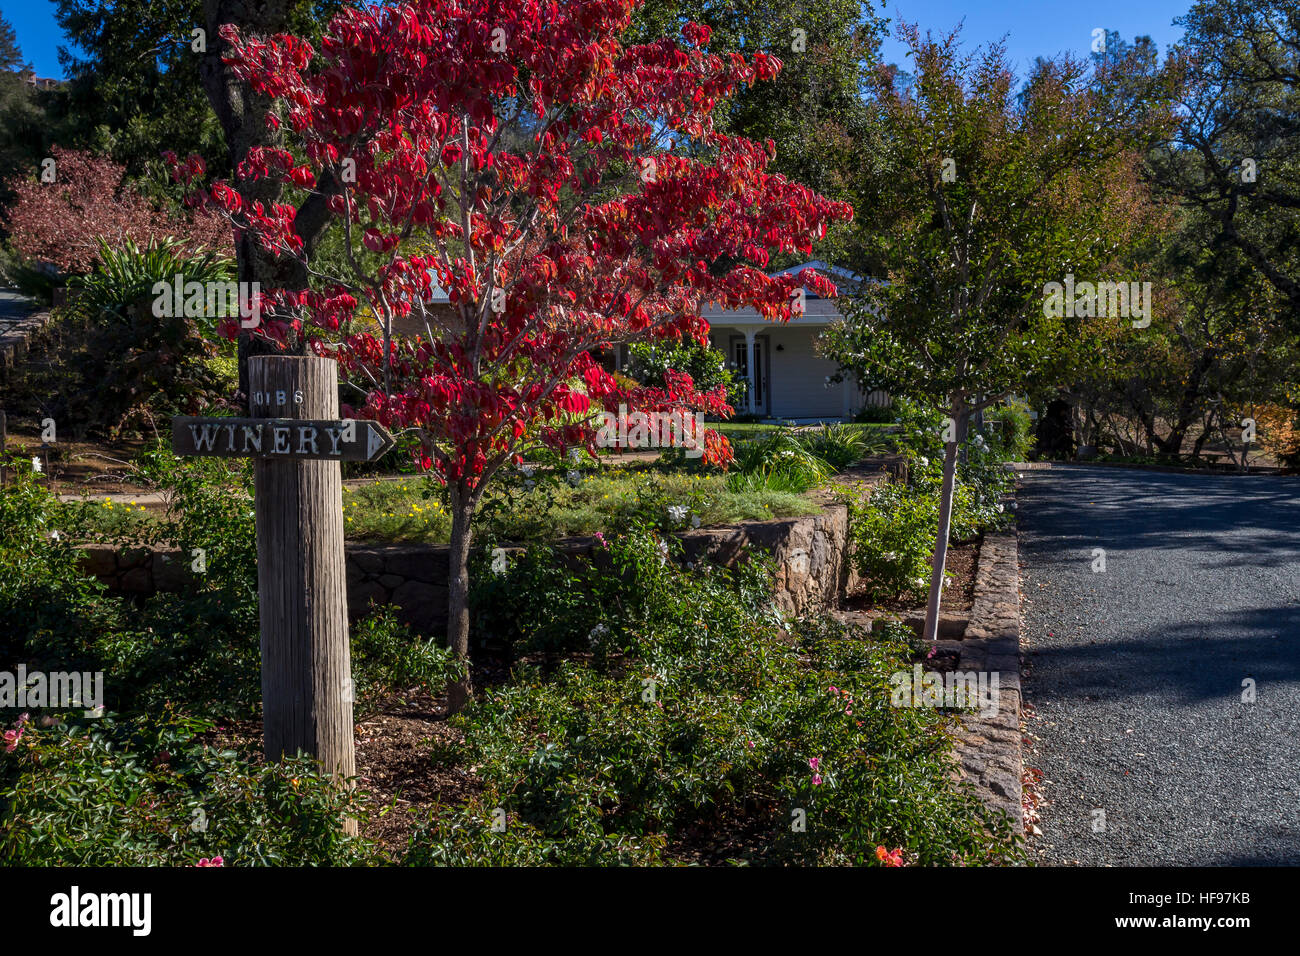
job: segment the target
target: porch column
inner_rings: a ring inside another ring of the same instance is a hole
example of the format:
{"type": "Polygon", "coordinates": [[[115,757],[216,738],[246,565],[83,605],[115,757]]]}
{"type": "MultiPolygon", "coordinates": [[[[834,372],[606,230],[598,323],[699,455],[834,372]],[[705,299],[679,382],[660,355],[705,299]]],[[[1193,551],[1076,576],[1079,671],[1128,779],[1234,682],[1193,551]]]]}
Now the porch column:
{"type": "Polygon", "coordinates": [[[755,414],[757,410],[755,398],[758,377],[757,358],[755,342],[756,330],[751,328],[744,330],[747,353],[747,377],[748,381],[747,398],[747,411],[751,414],[755,414]]]}

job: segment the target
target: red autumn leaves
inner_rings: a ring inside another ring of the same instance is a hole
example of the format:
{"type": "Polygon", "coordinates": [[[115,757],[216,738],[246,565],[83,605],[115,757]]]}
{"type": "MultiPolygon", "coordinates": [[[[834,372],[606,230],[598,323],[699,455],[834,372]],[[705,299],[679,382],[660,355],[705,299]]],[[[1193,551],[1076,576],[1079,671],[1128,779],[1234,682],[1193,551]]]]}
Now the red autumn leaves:
{"type": "MultiPolygon", "coordinates": [[[[685,376],[663,390],[621,388],[592,356],[636,339],[704,339],[703,306],[753,307],[771,319],[789,319],[798,286],[834,294],[825,277],[764,274],[771,253],[806,253],[831,222],[851,217],[851,209],[767,171],[772,149],[715,131],[710,113],[738,86],[771,77],[780,66],[772,56],[718,56],[707,52],[708,28],[690,24],[682,38],[632,46],[620,42],[634,7],[632,0],[578,0],[564,5],[523,0],[421,1],[379,8],[344,10],[327,30],[318,51],[297,38],[227,36],[235,69],[254,89],[278,100],[278,123],[293,150],[253,150],[238,171],[246,180],[279,176],[304,189],[322,189],[356,252],[327,293],[270,295],[277,307],[265,333],[277,337],[301,326],[325,352],[324,334],[348,322],[344,304],[352,299],[381,327],[433,316],[438,335],[392,337],[350,325],[331,352],[351,371],[375,384],[360,411],[392,427],[419,429],[425,464],[473,488],[535,440],[559,450],[593,446],[598,410],[636,401],[648,410],[728,411],[721,393],[699,395],[685,376]],[[452,316],[431,313],[434,282],[448,294],[452,316]],[[690,157],[672,151],[693,142],[690,157]]],[[[292,207],[246,202],[232,186],[218,183],[208,194],[237,225],[285,256],[301,255],[292,207]]],[[[711,459],[724,462],[730,452],[715,435],[711,459]]]]}

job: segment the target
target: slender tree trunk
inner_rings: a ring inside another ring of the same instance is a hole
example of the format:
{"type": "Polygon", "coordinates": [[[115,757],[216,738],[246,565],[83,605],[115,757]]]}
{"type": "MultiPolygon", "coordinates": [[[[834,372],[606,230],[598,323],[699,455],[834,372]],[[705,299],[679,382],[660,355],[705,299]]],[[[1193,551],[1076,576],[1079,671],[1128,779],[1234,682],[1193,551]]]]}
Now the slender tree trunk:
{"type": "Polygon", "coordinates": [[[953,440],[946,444],[944,461],[939,519],[932,566],[932,574],[922,638],[929,641],[936,641],[948,543],[950,534],[957,464],[959,451],[965,439],[969,421],[969,413],[954,411],[953,440]]]}
{"type": "MultiPolygon", "coordinates": [[[[289,0],[203,0],[203,25],[207,32],[207,50],[200,64],[200,80],[223,131],[231,168],[235,171],[253,146],[282,146],[281,137],[265,125],[272,101],[253,92],[222,59],[230,47],[219,32],[227,24],[264,36],[287,30],[292,4],[289,0]]],[[[248,233],[236,239],[236,263],[239,282],[259,284],[263,293],[279,288],[298,290],[307,288],[308,273],[304,262],[265,251],[248,233]]],[[[293,228],[304,241],[303,258],[309,260],[329,220],[328,199],[338,186],[328,175],[298,209],[293,228]]],[[[283,349],[254,336],[254,330],[241,329],[238,339],[239,390],[242,404],[247,409],[249,392],[248,359],[254,355],[283,354],[283,349]]],[[[242,182],[236,175],[232,183],[247,203],[260,201],[268,207],[282,198],[281,178],[269,177],[253,182],[242,182]]],[[[305,341],[299,340],[290,349],[291,354],[306,355],[305,341]]]]}
{"type": "Polygon", "coordinates": [[[466,668],[464,678],[448,686],[448,713],[457,713],[466,705],[472,692],[472,683],[469,668],[469,575],[468,568],[472,531],[471,523],[475,504],[472,493],[462,480],[450,485],[450,499],[452,521],[449,559],[448,588],[449,592],[448,645],[466,668]]]}

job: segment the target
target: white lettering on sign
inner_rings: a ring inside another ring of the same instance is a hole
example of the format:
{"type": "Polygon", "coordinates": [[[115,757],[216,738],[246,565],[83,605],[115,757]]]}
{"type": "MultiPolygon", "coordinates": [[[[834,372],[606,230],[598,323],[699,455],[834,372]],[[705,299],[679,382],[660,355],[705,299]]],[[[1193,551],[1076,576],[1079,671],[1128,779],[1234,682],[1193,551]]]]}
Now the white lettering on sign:
{"type": "Polygon", "coordinates": [[[247,419],[177,419],[174,426],[174,449],[180,455],[216,455],[276,457],[306,457],[319,459],[370,460],[375,460],[393,445],[392,439],[382,427],[369,422],[296,420],[268,418],[263,421],[251,421],[247,419]]]}
{"type": "Polygon", "coordinates": [[[316,429],[310,426],[298,426],[298,443],[297,454],[308,454],[307,443],[310,442],[310,454],[318,454],[317,446],[316,429]]]}
{"type": "Polygon", "coordinates": [[[214,442],[219,431],[219,426],[214,424],[204,424],[200,426],[190,425],[190,431],[197,451],[212,450],[214,442]]]}

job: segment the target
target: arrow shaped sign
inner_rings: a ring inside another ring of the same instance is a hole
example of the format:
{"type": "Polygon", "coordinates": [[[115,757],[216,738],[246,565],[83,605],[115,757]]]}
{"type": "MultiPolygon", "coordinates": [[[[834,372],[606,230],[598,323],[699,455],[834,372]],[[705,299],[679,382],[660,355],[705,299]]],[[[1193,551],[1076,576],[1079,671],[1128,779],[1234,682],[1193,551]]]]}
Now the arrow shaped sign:
{"type": "Polygon", "coordinates": [[[178,417],[173,419],[172,451],[181,456],[256,457],[267,459],[302,459],[348,461],[375,461],[394,446],[392,435],[376,422],[364,420],[305,420],[299,419],[178,417]]]}

